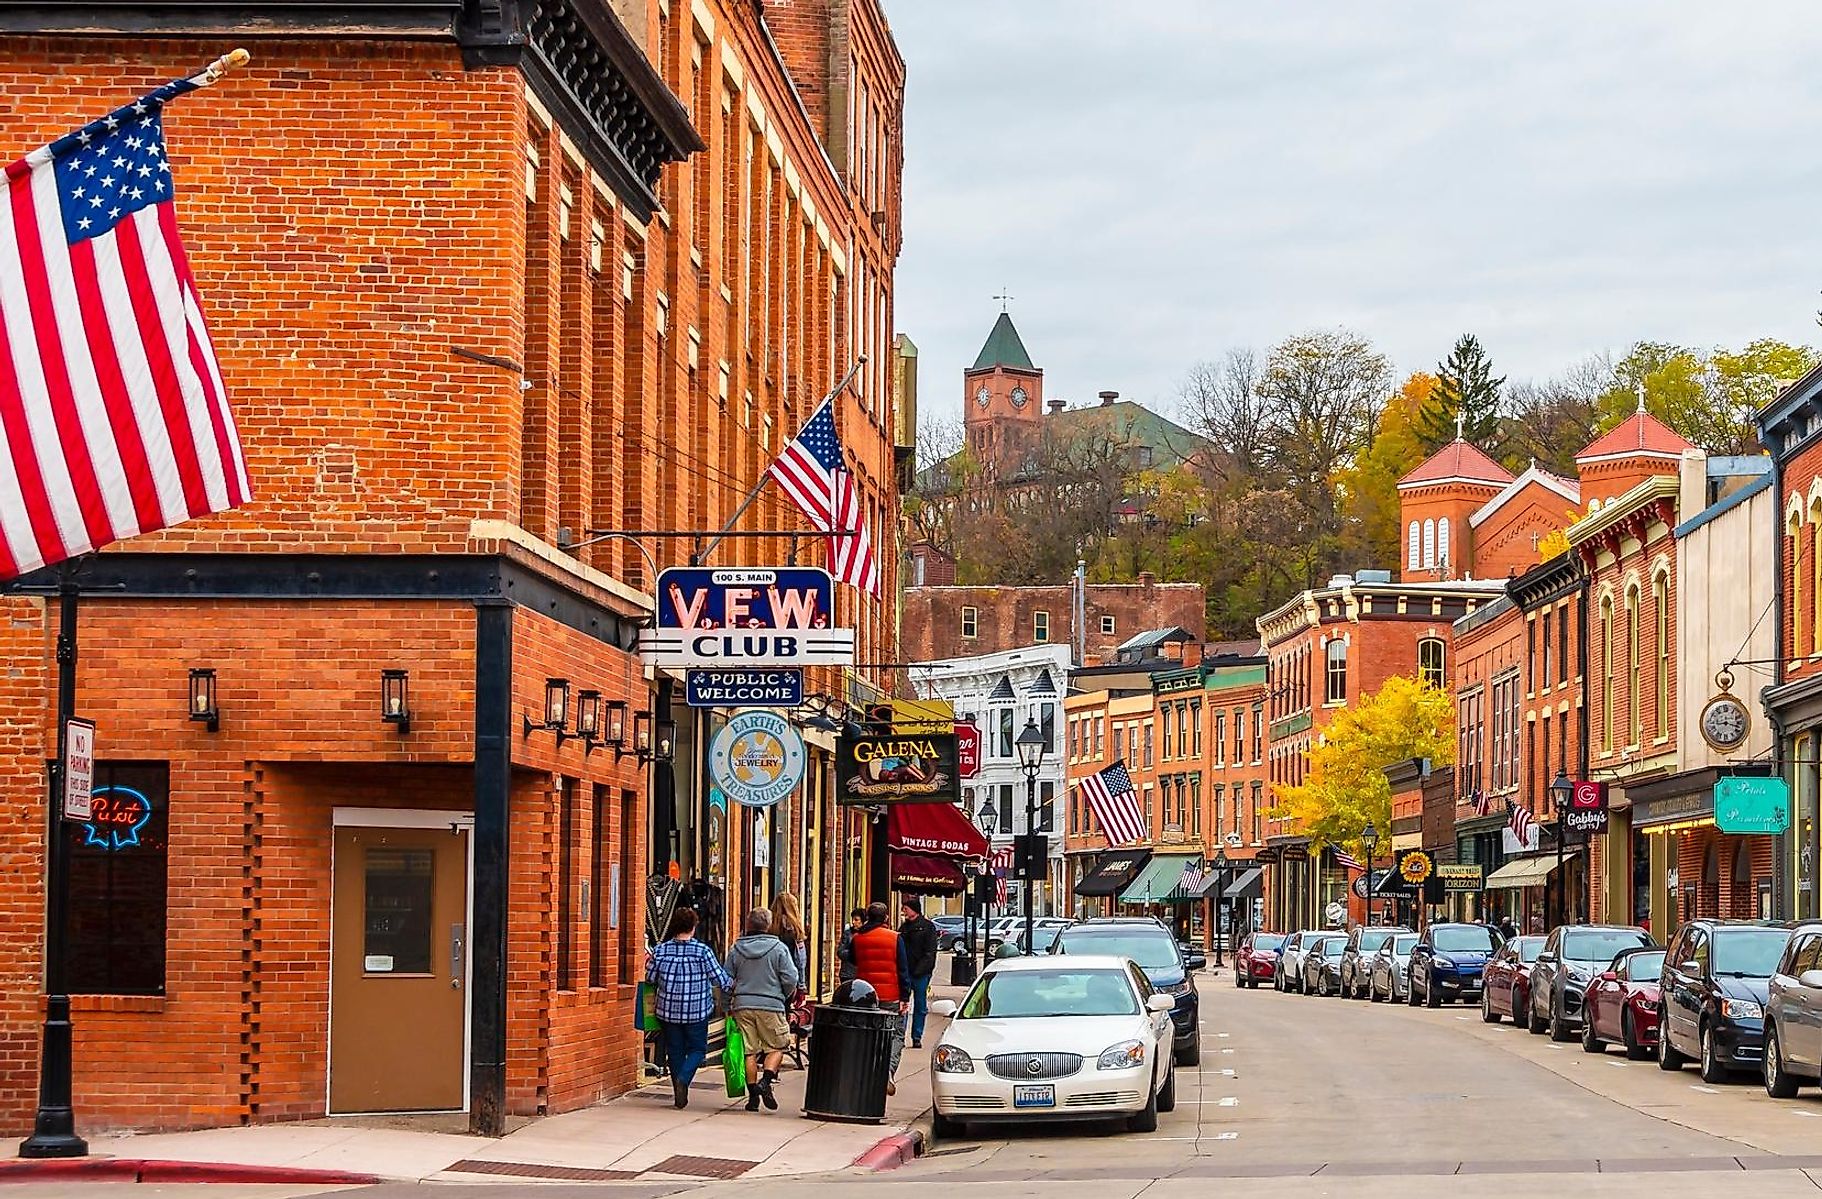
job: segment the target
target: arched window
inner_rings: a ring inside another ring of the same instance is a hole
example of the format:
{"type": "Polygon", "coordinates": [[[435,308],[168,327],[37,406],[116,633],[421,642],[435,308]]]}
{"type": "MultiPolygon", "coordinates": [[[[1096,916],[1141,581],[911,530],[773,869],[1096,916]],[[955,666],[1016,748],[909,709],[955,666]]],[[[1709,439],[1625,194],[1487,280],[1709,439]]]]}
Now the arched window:
{"type": "Polygon", "coordinates": [[[1347,698],[1347,645],[1342,639],[1336,638],[1328,642],[1326,653],[1326,678],[1325,701],[1329,703],[1344,703],[1347,698]]]}
{"type": "Polygon", "coordinates": [[[1420,681],[1428,686],[1441,687],[1446,686],[1446,645],[1440,638],[1424,638],[1418,642],[1417,656],[1420,681]]]}
{"type": "Polygon", "coordinates": [[[1407,569],[1414,570],[1418,569],[1420,565],[1420,527],[1417,521],[1413,520],[1409,522],[1408,535],[1407,569]]]}
{"type": "Polygon", "coordinates": [[[1602,749],[1610,752],[1613,746],[1613,727],[1614,613],[1612,596],[1602,596],[1600,614],[1602,713],[1602,749]]]}
{"type": "Polygon", "coordinates": [[[1448,518],[1444,517],[1438,521],[1437,542],[1437,565],[1446,568],[1450,561],[1449,553],[1450,545],[1450,523],[1448,518]]]}
{"type": "Polygon", "coordinates": [[[1627,587],[1626,598],[1626,623],[1628,679],[1628,745],[1639,745],[1642,740],[1642,712],[1640,636],[1640,598],[1637,585],[1627,587]]]}
{"type": "Polygon", "coordinates": [[[1668,572],[1660,572],[1653,580],[1654,617],[1656,642],[1654,660],[1654,692],[1655,738],[1662,739],[1668,737],[1670,730],[1669,703],[1670,651],[1671,632],[1668,593],[1668,572]]]}
{"type": "Polygon", "coordinates": [[[1433,519],[1426,519],[1423,523],[1423,567],[1427,569],[1435,566],[1435,523],[1433,519]]]}
{"type": "Polygon", "coordinates": [[[1811,634],[1810,653],[1822,655],[1822,499],[1811,505],[1810,511],[1811,533],[1811,634]]]}

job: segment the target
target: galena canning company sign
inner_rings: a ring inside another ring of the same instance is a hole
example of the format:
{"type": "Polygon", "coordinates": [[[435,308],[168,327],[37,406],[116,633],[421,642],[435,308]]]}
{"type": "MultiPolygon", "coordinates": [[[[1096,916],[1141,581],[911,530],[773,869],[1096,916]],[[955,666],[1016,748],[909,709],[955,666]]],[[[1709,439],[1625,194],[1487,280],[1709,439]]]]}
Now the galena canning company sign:
{"type": "Polygon", "coordinates": [[[877,804],[915,802],[959,802],[957,739],[954,733],[892,733],[840,738],[837,743],[837,800],[845,804],[877,804]]]}
{"type": "Polygon", "coordinates": [[[855,630],[833,627],[834,588],[827,570],[794,567],[731,569],[689,567],[666,569],[658,576],[655,627],[641,632],[638,650],[648,664],[663,667],[749,667],[853,664],[855,630]]]}

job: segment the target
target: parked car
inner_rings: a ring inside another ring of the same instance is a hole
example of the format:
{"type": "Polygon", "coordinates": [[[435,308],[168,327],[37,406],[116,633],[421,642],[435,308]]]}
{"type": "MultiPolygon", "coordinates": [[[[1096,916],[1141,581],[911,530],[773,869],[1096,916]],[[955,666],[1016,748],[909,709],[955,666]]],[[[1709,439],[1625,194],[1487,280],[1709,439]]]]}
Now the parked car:
{"type": "Polygon", "coordinates": [[[977,955],[989,955],[1002,943],[1014,938],[1023,927],[1022,919],[1011,916],[1001,916],[988,921],[976,921],[976,926],[971,939],[966,933],[959,934],[955,940],[953,947],[959,949],[971,948],[977,955]]]}
{"type": "Polygon", "coordinates": [[[1385,998],[1393,1003],[1401,1003],[1411,990],[1411,950],[1417,946],[1417,933],[1393,933],[1391,939],[1379,947],[1367,972],[1367,997],[1375,1003],[1379,1002],[1382,989],[1385,998]]]}
{"type": "Polygon", "coordinates": [[[965,927],[965,916],[942,914],[929,917],[937,930],[939,952],[951,952],[955,947],[955,941],[964,935],[965,927]]]}
{"type": "Polygon", "coordinates": [[[1287,938],[1284,934],[1259,932],[1246,935],[1234,953],[1235,986],[1257,988],[1262,980],[1275,982],[1279,963],[1279,952],[1287,938]]]}
{"type": "Polygon", "coordinates": [[[1445,1001],[1471,1001],[1479,998],[1484,965],[1500,945],[1498,934],[1487,925],[1474,923],[1437,923],[1426,928],[1410,951],[1408,1002],[1414,1007],[1420,1002],[1433,1009],[1445,1001]]]}
{"type": "Polygon", "coordinates": [[[1341,957],[1339,969],[1340,988],[1342,995],[1355,999],[1368,998],[1370,966],[1373,956],[1385,942],[1397,933],[1409,931],[1401,926],[1365,926],[1355,928],[1349,935],[1341,957]]]}
{"type": "Polygon", "coordinates": [[[1636,947],[1620,951],[1601,973],[1588,985],[1585,992],[1582,1046],[1588,1053],[1602,1053],[1608,1041],[1619,1041],[1630,1060],[1643,1060],[1651,1055],[1656,1042],[1660,978],[1665,956],[1663,949],[1636,947]]]}
{"type": "Polygon", "coordinates": [[[1105,1119],[1122,1115],[1134,1132],[1155,1132],[1159,1113],[1175,1109],[1175,1087],[1171,1058],[1173,997],[1154,989],[1144,973],[1123,953],[1013,958],[990,962],[960,1005],[944,999],[930,1004],[934,1014],[952,1016],[930,1058],[934,1132],[939,1138],[960,1135],[969,1121],[1105,1119]]]}
{"type": "Polygon", "coordinates": [[[1306,943],[1301,962],[1302,981],[1301,990],[1304,994],[1314,994],[1326,997],[1341,993],[1340,963],[1348,943],[1348,936],[1339,932],[1313,938],[1306,943]]]}
{"type": "Polygon", "coordinates": [[[1527,1028],[1534,1034],[1548,1031],[1552,1041],[1567,1042],[1583,1019],[1583,1000],[1589,983],[1622,949],[1656,946],[1649,933],[1635,926],[1603,925],[1564,925],[1552,930],[1530,971],[1527,1028]]]}
{"type": "Polygon", "coordinates": [[[1022,918],[1016,926],[1014,942],[1022,953],[1046,954],[1052,951],[1057,938],[1073,921],[1065,918],[1053,917],[1040,917],[1033,920],[1032,932],[1036,945],[1035,950],[1027,941],[1022,918]]]}
{"type": "Polygon", "coordinates": [[[1775,1098],[1792,1098],[1803,1083],[1822,1080],[1822,925],[1808,924],[1797,927],[1768,984],[1768,998],[1765,1008],[1763,1079],[1768,1094],[1775,1098]]]}
{"type": "Polygon", "coordinates": [[[1316,938],[1333,934],[1333,930],[1300,930],[1289,935],[1281,947],[1275,985],[1279,991],[1295,991],[1302,989],[1302,957],[1305,950],[1316,938]]]}
{"type": "Polygon", "coordinates": [[[1179,940],[1178,945],[1187,967],[1191,971],[1203,969],[1207,966],[1207,958],[1203,947],[1190,941],[1179,940]]]}
{"type": "Polygon", "coordinates": [[[1175,1029],[1173,1048],[1177,1065],[1198,1065],[1200,1058],[1199,997],[1194,978],[1171,931],[1155,919],[1108,917],[1077,922],[1064,929],[1051,949],[1052,954],[1114,955],[1129,958],[1143,970],[1153,989],[1173,996],[1175,1004],[1171,1014],[1175,1029]]]}
{"type": "Polygon", "coordinates": [[[1660,980],[1658,1063],[1665,1070],[1677,1070],[1691,1057],[1698,1059],[1702,1080],[1712,1083],[1726,1080],[1733,1069],[1760,1068],[1763,1058],[1764,1007],[1769,995],[1769,981],[1793,935],[1790,927],[1757,922],[1694,921],[1680,928],[1668,948],[1660,980]]]}
{"type": "Polygon", "coordinates": [[[1529,996],[1529,973],[1547,938],[1541,935],[1516,936],[1505,943],[1487,964],[1483,973],[1482,1018],[1489,1023],[1497,1023],[1502,1016],[1510,1016],[1515,1024],[1523,1022],[1529,996]]]}

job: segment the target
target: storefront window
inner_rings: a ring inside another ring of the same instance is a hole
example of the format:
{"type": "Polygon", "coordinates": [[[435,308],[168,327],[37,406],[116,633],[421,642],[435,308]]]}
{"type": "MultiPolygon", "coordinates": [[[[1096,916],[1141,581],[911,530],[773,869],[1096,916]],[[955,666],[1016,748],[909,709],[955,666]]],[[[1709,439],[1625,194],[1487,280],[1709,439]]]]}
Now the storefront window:
{"type": "Polygon", "coordinates": [[[70,853],[68,934],[70,991],[77,994],[159,994],[164,991],[166,957],[169,771],[167,763],[97,763],[94,778],[94,819],[86,823],[62,822],[61,829],[70,853]]]}

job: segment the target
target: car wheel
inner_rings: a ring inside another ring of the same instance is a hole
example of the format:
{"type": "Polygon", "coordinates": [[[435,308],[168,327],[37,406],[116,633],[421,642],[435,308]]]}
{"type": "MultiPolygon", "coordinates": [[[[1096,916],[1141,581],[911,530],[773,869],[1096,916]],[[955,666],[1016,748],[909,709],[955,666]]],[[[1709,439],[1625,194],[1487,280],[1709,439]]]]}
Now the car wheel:
{"type": "Polygon", "coordinates": [[[1510,993],[1510,1000],[1509,1004],[1512,1021],[1516,1025],[1525,1025],[1528,1017],[1523,1013],[1528,1007],[1529,998],[1528,993],[1515,983],[1510,993]]]}
{"type": "Polygon", "coordinates": [[[1584,1052],[1591,1054],[1603,1054],[1605,1050],[1605,1043],[1596,1035],[1592,1012],[1585,1009],[1583,1019],[1583,1026],[1581,1038],[1581,1044],[1584,1052]]]}
{"type": "Polygon", "coordinates": [[[1368,997],[1370,1003],[1380,1003],[1382,999],[1378,986],[1376,975],[1369,980],[1368,997]]]}
{"type": "Polygon", "coordinates": [[[1156,1106],[1159,1113],[1166,1113],[1174,1111],[1176,1104],[1174,1070],[1167,1069],[1167,1079],[1162,1089],[1157,1093],[1156,1106]]]}
{"type": "Polygon", "coordinates": [[[1325,970],[1319,972],[1316,991],[1317,995],[1325,998],[1330,997],[1331,993],[1329,978],[1325,970]]]}
{"type": "Polygon", "coordinates": [[[1174,1052],[1173,1058],[1176,1065],[1189,1066],[1198,1066],[1200,1062],[1200,1036],[1199,1029],[1188,1046],[1174,1052]]]}
{"type": "Polygon", "coordinates": [[[1768,1023],[1765,1027],[1765,1093],[1775,1099],[1788,1099],[1797,1093],[1797,1076],[1784,1069],[1783,1046],[1778,1044],[1778,1025],[1768,1023]]]}
{"type": "Polygon", "coordinates": [[[1667,1071],[1679,1071],[1686,1060],[1683,1054],[1672,1045],[1668,1032],[1669,1027],[1666,1010],[1660,1005],[1657,1060],[1660,1069],[1667,1071]]]}
{"type": "Polygon", "coordinates": [[[1412,974],[1406,978],[1406,1000],[1409,1006],[1419,1006],[1419,1001],[1416,989],[1415,976],[1412,974]]]}
{"type": "Polygon", "coordinates": [[[1159,1108],[1158,1093],[1148,1089],[1147,1104],[1142,1110],[1128,1118],[1128,1127],[1130,1131],[1141,1133],[1151,1133],[1157,1131],[1159,1108]]]}
{"type": "Polygon", "coordinates": [[[962,1121],[938,1112],[932,1112],[932,1134],[938,1140],[962,1138],[965,1134],[965,1126],[962,1121]]]}
{"type": "Polygon", "coordinates": [[[1557,1009],[1558,1005],[1552,1001],[1550,1008],[1550,1012],[1548,1020],[1548,1030],[1551,1041],[1561,1043],[1566,1042],[1572,1039],[1572,1034],[1566,1019],[1557,1009]]]}
{"type": "Polygon", "coordinates": [[[1719,1062],[1713,1029],[1705,1022],[1700,1029],[1700,1051],[1699,1074],[1703,1082],[1713,1084],[1727,1081],[1731,1072],[1719,1062]]]}
{"type": "Polygon", "coordinates": [[[1441,1008],[1441,997],[1434,984],[1433,976],[1426,976],[1424,996],[1424,1004],[1427,1008],[1434,1009],[1441,1008]]]}
{"type": "Polygon", "coordinates": [[[1497,1011],[1492,1006],[1489,989],[1483,987],[1481,1005],[1483,1022],[1491,1024],[1498,1023],[1501,1017],[1497,1011]]]}
{"type": "Polygon", "coordinates": [[[1640,1062],[1650,1055],[1650,1049],[1638,1041],[1635,1023],[1629,1009],[1622,1011],[1621,1033],[1626,1059],[1640,1062]]]}

